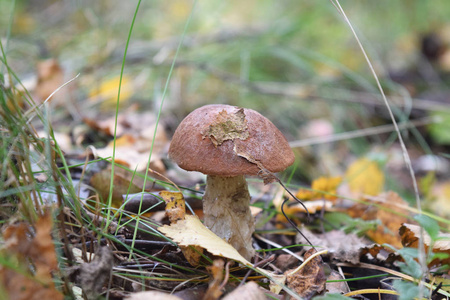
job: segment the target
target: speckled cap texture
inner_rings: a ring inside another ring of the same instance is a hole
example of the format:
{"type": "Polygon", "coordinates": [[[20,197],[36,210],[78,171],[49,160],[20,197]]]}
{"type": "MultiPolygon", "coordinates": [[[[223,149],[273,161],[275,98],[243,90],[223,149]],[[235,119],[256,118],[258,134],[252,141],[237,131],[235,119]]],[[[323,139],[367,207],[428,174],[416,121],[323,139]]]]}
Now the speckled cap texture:
{"type": "Polygon", "coordinates": [[[174,134],[169,150],[169,157],[182,168],[189,171],[198,171],[208,175],[228,176],[249,175],[257,175],[260,170],[258,165],[241,156],[247,156],[256,161],[266,169],[273,173],[282,171],[294,162],[295,156],[286,139],[272,122],[254,110],[218,104],[216,105],[207,105],[199,108],[190,113],[180,124],[174,134]],[[234,146],[238,146],[238,152],[234,146]]]}

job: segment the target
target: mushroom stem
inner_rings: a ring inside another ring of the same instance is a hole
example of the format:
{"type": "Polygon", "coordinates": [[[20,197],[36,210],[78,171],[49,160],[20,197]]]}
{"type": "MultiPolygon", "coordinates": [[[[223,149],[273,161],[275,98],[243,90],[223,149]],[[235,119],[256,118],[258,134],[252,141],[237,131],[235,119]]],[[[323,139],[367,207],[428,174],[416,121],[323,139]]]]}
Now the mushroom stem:
{"type": "Polygon", "coordinates": [[[229,177],[208,175],[205,193],[203,199],[204,222],[209,229],[232,245],[243,257],[250,261],[254,255],[255,251],[252,246],[252,235],[255,226],[253,217],[249,208],[250,202],[250,196],[244,175],[229,177]]]}

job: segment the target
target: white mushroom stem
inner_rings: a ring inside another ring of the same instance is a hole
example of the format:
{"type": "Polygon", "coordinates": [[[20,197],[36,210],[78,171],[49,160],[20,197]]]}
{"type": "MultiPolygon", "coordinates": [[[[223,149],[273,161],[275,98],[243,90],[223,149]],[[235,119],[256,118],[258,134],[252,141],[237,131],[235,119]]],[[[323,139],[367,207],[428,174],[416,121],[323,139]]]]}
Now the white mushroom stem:
{"type": "Polygon", "coordinates": [[[203,199],[204,222],[209,229],[232,245],[243,257],[250,261],[254,255],[255,251],[252,246],[252,235],[255,227],[254,220],[249,207],[250,203],[250,196],[245,178],[244,176],[239,176],[229,177],[208,175],[205,193],[203,199]]]}

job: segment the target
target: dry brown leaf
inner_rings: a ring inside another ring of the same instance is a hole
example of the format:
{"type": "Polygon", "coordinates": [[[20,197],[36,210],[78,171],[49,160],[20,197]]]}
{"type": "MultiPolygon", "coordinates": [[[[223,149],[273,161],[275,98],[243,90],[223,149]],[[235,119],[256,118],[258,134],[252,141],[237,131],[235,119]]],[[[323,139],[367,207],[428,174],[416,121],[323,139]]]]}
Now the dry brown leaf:
{"type": "Polygon", "coordinates": [[[64,81],[64,76],[63,71],[59,63],[56,59],[49,59],[38,62],[37,67],[37,84],[35,89],[35,93],[40,102],[42,102],[48,98],[53,92],[63,85],[64,81]]]}
{"type": "Polygon", "coordinates": [[[14,299],[35,299],[39,300],[44,299],[63,299],[63,295],[56,290],[53,282],[52,273],[58,269],[56,255],[53,242],[51,235],[52,225],[52,214],[48,211],[36,221],[34,234],[29,224],[23,222],[6,227],[3,233],[5,244],[6,255],[18,262],[17,269],[9,269],[4,266],[0,266],[0,283],[2,286],[0,289],[4,291],[10,296],[14,295],[14,299]],[[32,262],[33,270],[30,268],[32,262]],[[22,270],[18,273],[16,270],[22,270]]]}
{"type": "MultiPolygon", "coordinates": [[[[400,228],[399,232],[401,236],[401,240],[404,247],[418,248],[419,239],[420,231],[420,226],[411,224],[404,223],[400,228]]],[[[440,233],[438,237],[440,240],[435,241],[434,245],[431,245],[431,239],[429,235],[423,230],[423,240],[426,252],[430,246],[432,246],[432,252],[437,253],[445,253],[450,255],[450,234],[440,233]]],[[[445,259],[440,259],[436,258],[428,264],[430,266],[434,266],[439,265],[450,264],[450,257],[445,259]]]]}
{"type": "Polygon", "coordinates": [[[106,246],[103,246],[98,249],[94,258],[91,262],[87,263],[83,263],[79,268],[79,278],[81,286],[88,300],[94,299],[98,299],[100,293],[104,284],[110,279],[110,275],[112,268],[114,264],[113,254],[110,248],[106,246]]]}
{"type": "MultiPolygon", "coordinates": [[[[334,230],[320,234],[316,234],[303,227],[302,232],[313,245],[328,249],[328,253],[331,258],[338,261],[349,262],[356,264],[360,262],[361,250],[368,245],[368,242],[352,233],[347,234],[340,230],[334,230]]],[[[296,244],[308,244],[301,234],[296,236],[296,244]]]]}
{"type": "MultiPolygon", "coordinates": [[[[295,291],[300,297],[308,299],[315,295],[322,293],[325,289],[326,278],[325,273],[323,269],[323,262],[320,256],[315,257],[305,265],[301,269],[297,271],[293,270],[289,270],[285,272],[286,278],[286,282],[287,286],[295,291]]],[[[315,249],[311,249],[306,252],[304,256],[305,260],[317,251],[315,249]]]]}
{"type": "MultiPolygon", "coordinates": [[[[138,171],[144,171],[146,168],[152,144],[152,137],[143,136],[136,133],[126,133],[116,140],[116,145],[112,140],[105,148],[97,149],[97,154],[101,157],[111,157],[115,148],[115,157],[116,161],[121,161],[123,165],[125,165],[131,169],[138,171]]],[[[161,173],[163,173],[165,169],[163,165],[156,162],[161,158],[164,148],[168,143],[168,139],[162,126],[160,125],[157,130],[153,149],[150,168],[157,170],[161,173]]]]}
{"type": "Polygon", "coordinates": [[[355,205],[348,210],[349,215],[356,218],[361,218],[364,220],[379,220],[381,224],[377,226],[377,230],[369,230],[366,235],[371,238],[376,243],[381,244],[386,243],[398,248],[402,247],[401,241],[397,233],[402,223],[408,222],[408,217],[407,219],[408,211],[403,208],[408,206],[408,203],[401,198],[397,193],[391,191],[369,199],[374,203],[382,207],[381,208],[374,205],[370,206],[360,203],[355,205]]]}

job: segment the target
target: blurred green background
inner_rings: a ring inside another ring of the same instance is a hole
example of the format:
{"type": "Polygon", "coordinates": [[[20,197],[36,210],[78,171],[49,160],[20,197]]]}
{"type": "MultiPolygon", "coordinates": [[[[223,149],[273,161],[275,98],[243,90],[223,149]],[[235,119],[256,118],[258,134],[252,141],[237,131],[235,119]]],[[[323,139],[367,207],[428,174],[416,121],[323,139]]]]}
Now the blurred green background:
{"type": "MultiPolygon", "coordinates": [[[[196,107],[211,103],[226,103],[255,109],[263,113],[283,131],[290,142],[303,141],[322,135],[335,134],[392,124],[367,64],[350,30],[331,1],[198,1],[193,9],[194,1],[174,0],[170,1],[143,1],[140,6],[128,49],[122,90],[120,112],[130,108],[157,113],[170,67],[185,26],[192,9],[192,16],[178,56],[162,110],[162,119],[170,135],[182,118],[196,107]]],[[[127,40],[137,1],[22,1],[0,0],[2,44],[9,65],[24,85],[40,79],[38,63],[54,58],[65,81],[81,74],[52,105],[54,110],[53,125],[67,131],[86,117],[114,114],[120,70],[127,40]]],[[[340,1],[364,46],[378,74],[398,120],[422,120],[421,127],[403,133],[413,158],[425,154],[447,154],[450,142],[448,122],[439,123],[427,118],[437,115],[448,121],[449,102],[448,83],[450,67],[450,22],[450,4],[446,1],[340,1]]],[[[366,154],[387,165],[388,176],[396,176],[404,161],[392,128],[387,132],[330,143],[313,142],[297,149],[298,161],[295,176],[301,180],[310,180],[321,175],[342,174],[349,162],[366,154]]],[[[409,179],[389,181],[388,185],[410,189],[409,179]]]]}

